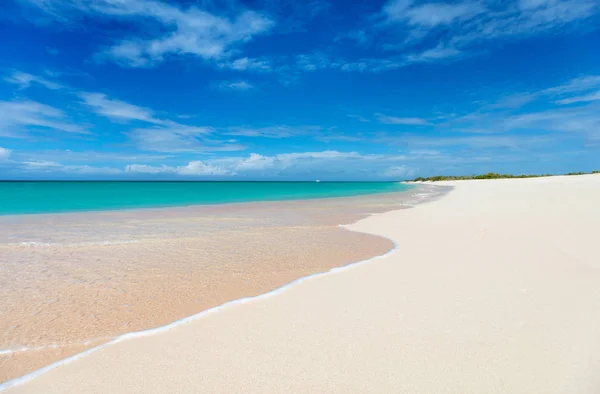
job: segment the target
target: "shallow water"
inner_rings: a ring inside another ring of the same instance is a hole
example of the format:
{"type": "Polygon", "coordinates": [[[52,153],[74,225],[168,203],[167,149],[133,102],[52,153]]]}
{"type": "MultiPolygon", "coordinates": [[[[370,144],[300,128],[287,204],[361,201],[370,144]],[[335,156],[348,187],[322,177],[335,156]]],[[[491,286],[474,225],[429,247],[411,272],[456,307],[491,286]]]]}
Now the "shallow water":
{"type": "Polygon", "coordinates": [[[16,377],[125,333],[160,326],[234,299],[264,293],[300,277],[385,253],[392,248],[391,242],[382,238],[343,230],[338,225],[353,222],[370,214],[406,207],[436,194],[440,190],[433,188],[397,193],[303,201],[265,202],[157,209],[11,216],[0,217],[0,381],[16,377]]]}
{"type": "Polygon", "coordinates": [[[263,201],[274,201],[364,195],[368,194],[396,192],[408,190],[410,186],[396,182],[188,182],[70,182],[66,181],[54,182],[0,182],[0,215],[126,209],[138,208],[217,204],[240,202],[263,201]]]}

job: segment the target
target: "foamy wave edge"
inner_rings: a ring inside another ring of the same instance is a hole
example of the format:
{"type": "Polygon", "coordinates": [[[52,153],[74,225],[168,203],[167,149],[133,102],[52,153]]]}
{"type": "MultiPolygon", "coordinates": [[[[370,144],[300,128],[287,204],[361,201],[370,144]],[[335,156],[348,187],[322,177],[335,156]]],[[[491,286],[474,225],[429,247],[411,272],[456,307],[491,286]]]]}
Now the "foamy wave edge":
{"type": "MultiPolygon", "coordinates": [[[[56,368],[73,362],[104,348],[126,340],[138,338],[168,331],[178,326],[189,323],[232,306],[260,300],[276,295],[300,284],[305,281],[344,271],[388,256],[394,253],[398,250],[399,246],[397,242],[391,238],[380,235],[375,235],[393,242],[394,247],[384,254],[372,257],[368,259],[355,262],[339,267],[333,268],[327,271],[313,274],[299,278],[287,284],[263,294],[251,297],[247,297],[227,302],[223,304],[173,322],[166,325],[150,329],[123,334],[108,342],[92,348],[67,358],[53,363],[23,376],[5,382],[0,384],[0,393],[12,387],[23,384],[44,374],[56,368]]],[[[411,195],[418,198],[418,202],[433,194],[425,192],[411,195]]],[[[360,231],[349,229],[347,225],[340,224],[339,227],[352,232],[360,232],[360,231]]]]}

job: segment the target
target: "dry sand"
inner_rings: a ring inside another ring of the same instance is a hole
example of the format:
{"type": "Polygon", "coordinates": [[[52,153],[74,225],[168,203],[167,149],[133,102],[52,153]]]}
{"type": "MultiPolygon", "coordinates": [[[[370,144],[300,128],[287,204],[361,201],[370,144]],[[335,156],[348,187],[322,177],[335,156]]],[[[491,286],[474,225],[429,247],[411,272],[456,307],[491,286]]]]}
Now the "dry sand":
{"type": "Polygon", "coordinates": [[[269,295],[246,302],[234,304],[167,331],[115,343],[6,390],[10,393],[98,393],[297,392],[510,393],[600,393],[600,252],[597,245],[600,232],[600,175],[532,179],[454,182],[455,189],[441,199],[409,209],[371,216],[350,227],[354,230],[389,237],[398,243],[397,252],[324,275],[316,276],[269,295]]]}

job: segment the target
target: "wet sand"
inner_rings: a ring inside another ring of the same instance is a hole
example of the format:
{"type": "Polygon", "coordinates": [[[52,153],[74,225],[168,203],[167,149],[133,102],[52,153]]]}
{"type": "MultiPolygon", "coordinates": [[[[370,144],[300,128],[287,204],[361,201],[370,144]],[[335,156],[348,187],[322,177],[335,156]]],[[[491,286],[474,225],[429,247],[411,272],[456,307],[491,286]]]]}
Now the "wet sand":
{"type": "Polygon", "coordinates": [[[14,378],[112,339],[121,334],[160,326],[232,300],[264,293],[300,277],[385,253],[393,247],[392,242],[384,238],[347,231],[337,225],[353,222],[372,213],[384,212],[415,203],[424,197],[422,191],[413,190],[408,192],[347,198],[139,210],[0,217],[0,314],[0,382],[14,378]]]}

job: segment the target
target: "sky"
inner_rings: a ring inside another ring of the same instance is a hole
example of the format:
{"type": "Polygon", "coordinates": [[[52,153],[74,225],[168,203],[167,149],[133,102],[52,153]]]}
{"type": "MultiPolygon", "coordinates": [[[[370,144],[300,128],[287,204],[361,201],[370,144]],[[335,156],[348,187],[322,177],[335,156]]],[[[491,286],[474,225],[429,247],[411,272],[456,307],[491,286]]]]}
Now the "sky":
{"type": "Polygon", "coordinates": [[[247,180],[400,180],[420,176],[486,173],[557,173],[600,170],[600,0],[467,0],[445,1],[251,0],[2,0],[0,10],[0,179],[247,180]]]}

